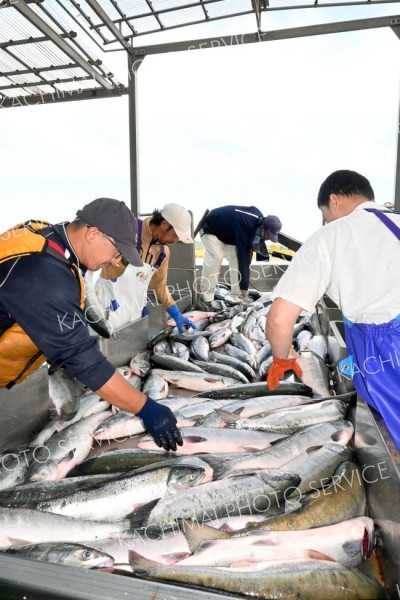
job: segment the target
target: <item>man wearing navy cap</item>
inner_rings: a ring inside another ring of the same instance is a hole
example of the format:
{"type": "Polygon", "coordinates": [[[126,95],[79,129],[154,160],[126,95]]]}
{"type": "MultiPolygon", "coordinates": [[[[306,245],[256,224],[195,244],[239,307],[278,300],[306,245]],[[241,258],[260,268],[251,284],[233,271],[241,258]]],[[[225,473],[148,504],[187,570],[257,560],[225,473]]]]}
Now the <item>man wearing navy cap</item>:
{"type": "Polygon", "coordinates": [[[282,226],[280,219],[276,215],[263,216],[259,209],[253,207],[229,205],[215,209],[209,212],[200,231],[201,238],[205,250],[200,289],[202,301],[206,303],[211,302],[214,298],[214,291],[218,281],[219,273],[223,258],[227,258],[229,265],[231,292],[247,302],[250,273],[250,268],[253,252],[263,256],[268,257],[265,241],[277,242],[282,226]]]}
{"type": "Polygon", "coordinates": [[[12,228],[0,235],[0,387],[9,388],[19,383],[46,361],[55,369],[64,368],[69,378],[75,378],[113,405],[138,415],[158,445],[167,450],[175,450],[182,441],[174,416],[171,411],[135,389],[122,377],[98,349],[96,339],[89,334],[84,309],[85,290],[82,277],[87,269],[94,271],[119,262],[122,257],[135,266],[143,265],[136,248],[137,224],[135,216],[122,201],[100,197],[79,210],[74,221],[51,225],[45,222],[30,221],[12,228]]]}

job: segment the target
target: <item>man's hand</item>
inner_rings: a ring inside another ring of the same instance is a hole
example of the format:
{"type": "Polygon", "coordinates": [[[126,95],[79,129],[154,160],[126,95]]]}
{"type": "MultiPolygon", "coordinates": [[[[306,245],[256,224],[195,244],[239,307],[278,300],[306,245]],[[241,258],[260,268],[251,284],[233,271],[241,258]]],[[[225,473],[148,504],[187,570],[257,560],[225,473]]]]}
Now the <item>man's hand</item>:
{"type": "Polygon", "coordinates": [[[171,410],[166,406],[159,404],[149,397],[147,397],[147,401],[137,415],[142,420],[145,427],[159,447],[163,447],[167,451],[171,450],[176,451],[178,445],[183,446],[183,441],[180,432],[176,425],[177,421],[171,410]]]}
{"type": "Polygon", "coordinates": [[[180,312],[176,304],[166,309],[168,314],[174,319],[180,333],[184,332],[183,331],[183,327],[185,326],[188,328],[197,329],[196,324],[191,321],[180,312]]]}
{"type": "Polygon", "coordinates": [[[276,388],[279,384],[286,371],[292,370],[300,379],[302,375],[302,370],[296,359],[297,358],[281,358],[273,355],[273,362],[268,371],[267,378],[267,387],[271,390],[276,388]]]}

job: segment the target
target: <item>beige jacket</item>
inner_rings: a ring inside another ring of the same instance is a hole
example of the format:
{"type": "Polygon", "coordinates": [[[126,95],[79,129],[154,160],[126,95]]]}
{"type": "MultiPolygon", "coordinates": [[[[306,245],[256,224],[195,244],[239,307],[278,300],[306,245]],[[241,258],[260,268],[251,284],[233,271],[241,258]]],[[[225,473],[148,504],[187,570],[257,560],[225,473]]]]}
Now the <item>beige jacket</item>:
{"type": "MultiPolygon", "coordinates": [[[[175,304],[167,285],[168,268],[170,251],[167,245],[163,245],[166,256],[159,267],[154,273],[149,286],[154,290],[157,300],[162,304],[164,310],[175,304]]],[[[161,244],[152,242],[152,235],[149,227],[150,217],[143,220],[142,229],[142,235],[141,246],[138,250],[141,258],[145,263],[153,266],[157,261],[161,252],[161,244]]],[[[118,278],[124,271],[127,266],[121,263],[118,267],[111,265],[102,269],[101,276],[104,279],[111,279],[118,278]]]]}

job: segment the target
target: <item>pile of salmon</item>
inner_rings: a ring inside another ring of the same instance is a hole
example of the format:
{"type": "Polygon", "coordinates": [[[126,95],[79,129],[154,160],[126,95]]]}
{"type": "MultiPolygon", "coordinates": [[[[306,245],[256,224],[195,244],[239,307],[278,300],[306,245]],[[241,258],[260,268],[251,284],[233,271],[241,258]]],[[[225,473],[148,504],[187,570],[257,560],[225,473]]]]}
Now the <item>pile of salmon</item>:
{"type": "Polygon", "coordinates": [[[271,304],[270,295],[253,293],[254,301],[246,306],[222,290],[209,313],[195,310],[186,313],[198,328],[179,334],[173,321],[149,340],[148,346],[119,371],[132,385],[173,410],[184,441],[175,453],[160,450],[145,430],[141,420],[129,412],[112,410],[107,402],[57,371],[48,378],[53,418],[25,447],[11,449],[0,456],[0,551],[44,561],[114,573],[125,576],[262,598],[303,599],[375,599],[389,596],[369,565],[378,537],[368,511],[362,471],[355,461],[352,445],[354,429],[349,417],[356,398],[354,392],[336,395],[332,385],[333,369],[339,354],[325,314],[320,306],[311,316],[300,316],[293,333],[293,345],[299,351],[303,377],[301,382],[292,375],[271,392],[265,382],[272,359],[271,348],[265,336],[265,321],[271,304]]]}

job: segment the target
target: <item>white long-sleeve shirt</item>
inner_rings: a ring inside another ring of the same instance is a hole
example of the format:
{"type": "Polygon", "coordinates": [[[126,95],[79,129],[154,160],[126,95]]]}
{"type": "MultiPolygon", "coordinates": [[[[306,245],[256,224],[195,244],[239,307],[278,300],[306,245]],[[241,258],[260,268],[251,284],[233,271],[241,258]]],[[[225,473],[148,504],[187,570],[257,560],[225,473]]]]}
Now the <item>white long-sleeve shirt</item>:
{"type": "MultiPolygon", "coordinates": [[[[273,298],[281,297],[311,312],[320,298],[326,294],[337,304],[346,318],[354,322],[380,324],[391,320],[400,314],[400,241],[377,216],[364,210],[366,208],[387,209],[369,201],[359,205],[348,215],[335,220],[322,227],[305,242],[296,254],[274,291],[273,298]]],[[[400,228],[400,215],[387,212],[387,216],[400,228]]]]}

